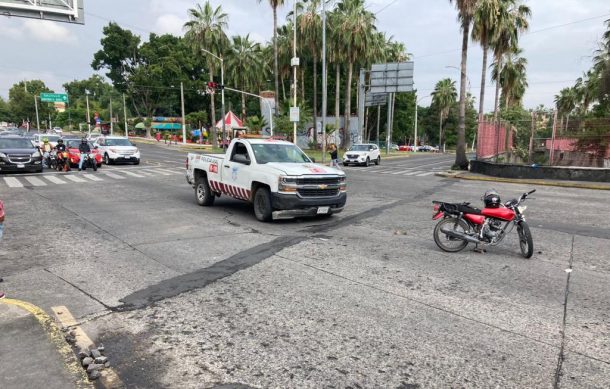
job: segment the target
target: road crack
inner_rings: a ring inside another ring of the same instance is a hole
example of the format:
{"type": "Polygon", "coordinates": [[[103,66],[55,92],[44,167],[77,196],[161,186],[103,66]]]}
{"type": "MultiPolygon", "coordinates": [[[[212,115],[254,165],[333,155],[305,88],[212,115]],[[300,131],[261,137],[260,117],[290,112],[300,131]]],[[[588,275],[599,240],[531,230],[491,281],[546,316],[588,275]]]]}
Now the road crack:
{"type": "Polygon", "coordinates": [[[567,273],[563,307],[563,314],[561,330],[561,343],[558,358],[557,365],[554,376],[553,389],[559,389],[562,375],[563,363],[565,359],[566,326],[567,318],[567,311],[569,296],[570,279],[573,268],[573,261],[574,247],[575,235],[572,236],[569,265],[569,266],[565,273],[567,273]]]}

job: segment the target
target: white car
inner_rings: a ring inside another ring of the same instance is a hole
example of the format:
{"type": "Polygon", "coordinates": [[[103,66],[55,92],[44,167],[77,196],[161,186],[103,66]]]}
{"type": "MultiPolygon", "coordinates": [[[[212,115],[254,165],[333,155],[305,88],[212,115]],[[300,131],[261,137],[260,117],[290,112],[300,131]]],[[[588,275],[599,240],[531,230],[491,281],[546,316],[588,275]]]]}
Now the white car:
{"type": "Polygon", "coordinates": [[[61,138],[59,135],[49,134],[34,134],[34,135],[31,140],[34,146],[37,147],[42,147],[44,143],[44,141],[46,138],[53,149],[57,145],[57,141],[61,138]]]}
{"type": "Polygon", "coordinates": [[[132,163],[136,165],[140,164],[140,157],[141,157],[139,149],[125,137],[111,136],[101,136],[96,139],[94,146],[97,146],[99,151],[103,158],[104,163],[108,165],[119,162],[123,162],[132,163]]]}
{"type": "Polygon", "coordinates": [[[55,127],[52,129],[53,133],[54,133],[60,136],[63,134],[63,131],[61,127],[55,127]]]}
{"type": "Polygon", "coordinates": [[[381,162],[380,151],[379,147],[375,144],[357,144],[350,147],[346,152],[343,157],[343,165],[347,166],[351,164],[369,166],[371,162],[378,166],[381,162]]]}
{"type": "Polygon", "coordinates": [[[103,136],[102,134],[97,132],[92,132],[94,133],[90,133],[87,137],[87,140],[93,143],[99,138],[103,136]]]}

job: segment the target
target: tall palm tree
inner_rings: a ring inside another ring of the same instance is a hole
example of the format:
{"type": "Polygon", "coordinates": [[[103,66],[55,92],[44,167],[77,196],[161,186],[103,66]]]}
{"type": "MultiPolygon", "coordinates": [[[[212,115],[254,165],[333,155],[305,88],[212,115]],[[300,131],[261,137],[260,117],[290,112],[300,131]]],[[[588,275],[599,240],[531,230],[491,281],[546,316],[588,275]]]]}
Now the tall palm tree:
{"type": "Polygon", "coordinates": [[[563,123],[564,119],[566,120],[566,131],[568,126],[570,114],[575,110],[578,99],[578,95],[575,88],[571,87],[562,89],[559,94],[555,96],[555,102],[556,108],[558,112],[562,119],[562,124],[560,125],[560,129],[564,128],[563,127],[563,123]]]}
{"type": "Polygon", "coordinates": [[[335,9],[329,16],[328,30],[329,42],[329,60],[335,67],[335,107],[334,111],[335,117],[335,129],[337,135],[340,128],[340,118],[341,78],[341,67],[344,61],[344,41],[343,41],[340,27],[343,22],[343,14],[335,9]]]}
{"type": "Polygon", "coordinates": [[[592,70],[590,70],[584,74],[583,77],[579,77],[576,81],[575,88],[577,96],[579,101],[580,111],[581,115],[586,115],[591,105],[599,95],[600,79],[596,73],[592,70]]]}
{"type": "Polygon", "coordinates": [[[461,77],[460,86],[459,120],[458,135],[456,155],[455,166],[466,171],[468,167],[468,160],[466,156],[465,133],[466,99],[467,68],[468,48],[469,35],[474,13],[478,4],[478,0],[448,0],[452,3],[454,3],[458,12],[458,19],[460,23],[462,31],[461,77]]]}
{"type": "Polygon", "coordinates": [[[433,92],[431,93],[432,97],[432,103],[438,107],[439,111],[439,150],[442,146],[443,142],[443,123],[448,116],[451,108],[456,103],[457,95],[456,82],[448,78],[438,81],[433,92]]]}
{"type": "MultiPolygon", "coordinates": [[[[230,73],[231,79],[237,83],[242,91],[251,91],[255,85],[260,84],[261,80],[265,78],[266,68],[262,55],[260,44],[251,41],[249,34],[245,36],[237,36],[233,37],[233,43],[227,57],[227,67],[230,73]]],[[[241,94],[242,120],[246,120],[246,95],[241,94]]]]}
{"type": "MultiPolygon", "coordinates": [[[[228,39],[224,31],[228,26],[228,15],[222,11],[221,5],[214,9],[208,0],[202,5],[198,3],[195,8],[188,9],[189,21],[185,23],[184,28],[186,32],[185,37],[195,51],[197,55],[201,55],[201,48],[221,54],[227,46],[228,39]]],[[[213,144],[217,147],[217,132],[215,126],[216,123],[214,95],[212,95],[210,109],[211,113],[210,117],[212,121],[213,144]]],[[[214,82],[214,71],[216,59],[211,56],[206,54],[208,64],[210,81],[214,82]]]]}
{"type": "Polygon", "coordinates": [[[337,11],[342,14],[341,22],[339,29],[344,44],[345,52],[345,58],[348,68],[346,84],[345,113],[345,126],[346,134],[349,134],[351,114],[351,108],[353,73],[354,66],[356,62],[367,56],[367,52],[370,48],[374,39],[375,25],[375,15],[365,9],[365,4],[364,0],[341,0],[337,6],[337,11]]]}
{"type": "Polygon", "coordinates": [[[480,0],[473,16],[472,40],[480,42],[483,50],[483,60],[481,80],[481,87],[479,101],[479,120],[482,120],[484,113],[485,88],[487,75],[489,44],[494,32],[494,28],[496,24],[501,0],[480,0]]]}
{"type": "MultiPolygon", "coordinates": [[[[515,52],[518,48],[518,40],[520,34],[529,28],[528,18],[531,16],[531,9],[525,5],[521,4],[520,0],[501,0],[497,16],[496,24],[494,28],[491,45],[493,49],[497,68],[502,69],[502,62],[506,53],[515,52]]],[[[500,92],[500,85],[496,82],[496,91],[494,109],[494,120],[498,119],[499,102],[500,92]]]]}
{"type": "MultiPolygon", "coordinates": [[[[313,108],[314,128],[318,128],[316,124],[318,112],[317,90],[318,80],[318,59],[321,53],[321,46],[322,22],[319,11],[321,0],[309,0],[303,13],[300,14],[297,22],[300,34],[312,58],[313,72],[313,108]]],[[[317,130],[314,130],[314,144],[317,144],[317,130]]]]}
{"type": "MultiPolygon", "coordinates": [[[[287,99],[288,97],[286,93],[285,81],[290,79],[292,69],[291,64],[291,59],[293,56],[293,25],[292,21],[288,21],[285,25],[281,26],[278,30],[278,57],[279,75],[282,93],[282,101],[287,99]]],[[[270,68],[273,68],[273,52],[270,54],[269,59],[270,68]]]]}
{"type": "Polygon", "coordinates": [[[519,105],[528,85],[526,73],[527,59],[520,56],[522,50],[518,49],[512,52],[502,55],[501,61],[494,62],[492,72],[492,79],[500,86],[506,109],[512,106],[519,105]],[[502,67],[500,68],[500,62],[502,67]]]}
{"type": "MultiPolygon", "coordinates": [[[[278,31],[277,22],[277,8],[284,4],[284,0],[268,0],[271,7],[273,11],[273,36],[274,58],[274,70],[275,92],[275,96],[276,116],[279,112],[279,98],[278,100],[279,92],[279,69],[278,60],[277,29],[278,31]]],[[[264,0],[258,0],[260,4],[264,0]]]]}

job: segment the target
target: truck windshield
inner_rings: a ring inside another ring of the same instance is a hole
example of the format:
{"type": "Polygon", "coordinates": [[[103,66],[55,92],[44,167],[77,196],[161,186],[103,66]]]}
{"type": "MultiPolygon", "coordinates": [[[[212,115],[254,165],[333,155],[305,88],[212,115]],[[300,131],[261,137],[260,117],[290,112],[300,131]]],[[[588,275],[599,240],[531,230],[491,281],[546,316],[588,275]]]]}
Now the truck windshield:
{"type": "Polygon", "coordinates": [[[254,152],[255,158],[258,164],[277,163],[310,163],[311,161],[300,149],[293,145],[279,144],[253,144],[252,148],[254,152]]]}

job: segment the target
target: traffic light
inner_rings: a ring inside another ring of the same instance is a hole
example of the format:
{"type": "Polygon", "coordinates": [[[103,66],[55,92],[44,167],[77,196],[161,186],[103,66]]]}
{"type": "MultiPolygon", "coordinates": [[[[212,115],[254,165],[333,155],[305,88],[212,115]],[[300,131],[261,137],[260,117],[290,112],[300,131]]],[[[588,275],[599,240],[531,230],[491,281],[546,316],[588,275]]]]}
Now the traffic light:
{"type": "Polygon", "coordinates": [[[216,90],[220,90],[224,89],[224,85],[219,84],[215,82],[208,82],[207,85],[209,89],[216,90]]]}

